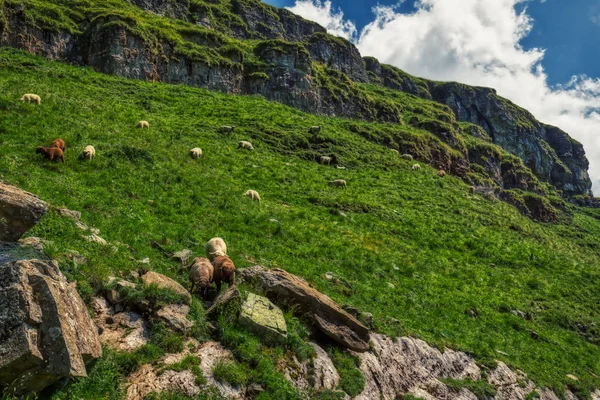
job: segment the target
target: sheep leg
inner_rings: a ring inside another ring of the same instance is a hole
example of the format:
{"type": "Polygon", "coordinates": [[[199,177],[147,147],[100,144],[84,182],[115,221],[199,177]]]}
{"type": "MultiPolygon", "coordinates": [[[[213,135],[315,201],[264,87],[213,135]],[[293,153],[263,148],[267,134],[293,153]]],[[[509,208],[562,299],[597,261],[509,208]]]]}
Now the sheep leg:
{"type": "Polygon", "coordinates": [[[221,281],[217,281],[219,282],[216,282],[217,289],[217,293],[220,293],[221,289],[222,282],[221,281]]]}

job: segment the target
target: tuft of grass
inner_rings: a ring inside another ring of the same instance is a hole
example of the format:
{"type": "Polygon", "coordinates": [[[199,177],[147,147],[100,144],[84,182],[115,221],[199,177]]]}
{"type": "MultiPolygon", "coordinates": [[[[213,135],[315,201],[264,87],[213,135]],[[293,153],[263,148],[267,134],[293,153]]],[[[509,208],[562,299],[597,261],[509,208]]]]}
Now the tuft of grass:
{"type": "Polygon", "coordinates": [[[354,397],[358,395],[363,391],[365,382],[364,377],[358,367],[360,366],[358,358],[351,355],[346,351],[333,347],[328,351],[328,353],[340,376],[339,388],[348,394],[349,396],[354,397]]]}
{"type": "Polygon", "coordinates": [[[485,400],[494,397],[496,394],[496,390],[494,386],[490,384],[483,380],[471,380],[473,379],[458,380],[450,378],[440,380],[452,389],[459,390],[464,388],[470,391],[480,400],[485,400]]]}
{"type": "Polygon", "coordinates": [[[234,386],[241,386],[247,384],[249,377],[249,372],[244,366],[233,360],[220,360],[213,365],[212,371],[214,376],[216,380],[222,382],[226,382],[234,386]]]}

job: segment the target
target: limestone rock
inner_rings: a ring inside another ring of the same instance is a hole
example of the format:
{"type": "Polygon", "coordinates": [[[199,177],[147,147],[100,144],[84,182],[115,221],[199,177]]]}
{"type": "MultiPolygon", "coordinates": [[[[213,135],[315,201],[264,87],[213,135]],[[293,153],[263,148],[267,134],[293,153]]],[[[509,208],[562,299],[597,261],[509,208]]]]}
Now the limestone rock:
{"type": "Polygon", "coordinates": [[[295,307],[296,311],[310,317],[318,329],[343,346],[353,350],[363,352],[369,350],[369,331],[360,321],[345,311],[331,299],[310,286],[306,281],[283,270],[279,269],[267,270],[266,268],[257,266],[240,271],[238,279],[260,288],[270,299],[276,303],[295,307]]]}
{"type": "Polygon", "coordinates": [[[62,378],[69,377],[86,376],[85,362],[101,356],[102,351],[97,331],[87,312],[87,308],[78,294],[74,284],[69,284],[55,263],[36,260],[23,260],[0,265],[0,331],[4,332],[0,339],[0,386],[8,386],[9,393],[24,394],[38,392],[62,378]]]}
{"type": "Polygon", "coordinates": [[[509,369],[507,365],[502,362],[498,361],[495,369],[488,374],[487,382],[497,387],[497,394],[496,399],[501,400],[524,399],[530,393],[535,390],[535,384],[529,380],[527,378],[524,373],[519,371],[515,372],[509,369]]]}
{"type": "Polygon", "coordinates": [[[99,244],[103,246],[107,246],[108,244],[108,242],[106,240],[94,233],[89,234],[91,235],[84,236],[82,237],[86,240],[90,242],[99,244]]]}
{"type": "Polygon", "coordinates": [[[252,293],[248,293],[248,297],[243,303],[239,318],[239,322],[255,333],[260,337],[264,337],[273,342],[285,342],[287,335],[287,326],[282,311],[278,308],[266,298],[252,293]]]}
{"type": "Polygon", "coordinates": [[[313,388],[317,391],[328,390],[334,390],[338,385],[340,381],[340,377],[332,361],[324,350],[318,345],[312,342],[311,344],[317,354],[313,360],[314,382],[313,388]]]}
{"type": "Polygon", "coordinates": [[[15,187],[0,182],[0,241],[7,242],[16,242],[27,231],[35,225],[48,210],[48,204],[32,194],[15,187]]]}
{"type": "Polygon", "coordinates": [[[109,284],[112,284],[113,289],[108,291],[106,294],[107,299],[110,303],[114,305],[119,303],[124,300],[120,293],[123,288],[128,288],[135,289],[136,285],[134,283],[115,277],[109,277],[108,280],[109,284]]]}
{"type": "Polygon", "coordinates": [[[159,288],[172,289],[183,297],[184,301],[187,305],[191,304],[191,294],[181,285],[177,282],[172,279],[160,274],[153,271],[149,271],[141,277],[144,284],[148,285],[152,284],[156,284],[159,288]]]}
{"type": "Polygon", "coordinates": [[[96,322],[100,329],[100,341],[109,347],[117,350],[130,352],[148,343],[150,335],[150,331],[148,323],[138,314],[134,312],[128,312],[114,313],[106,299],[102,298],[95,298],[92,303],[92,307],[96,314],[96,322]]]}
{"type": "Polygon", "coordinates": [[[60,208],[59,210],[58,208],[58,213],[63,217],[71,219],[75,221],[80,221],[81,217],[81,212],[77,211],[70,210],[66,208],[60,208]]]}
{"type": "Polygon", "coordinates": [[[173,253],[172,258],[177,261],[178,261],[183,265],[185,266],[188,262],[193,253],[192,252],[192,251],[188,249],[186,249],[173,253]]]}
{"type": "Polygon", "coordinates": [[[157,311],[154,315],[157,319],[163,322],[168,327],[175,331],[185,334],[191,330],[194,324],[194,323],[188,320],[187,316],[189,312],[189,306],[182,304],[168,304],[157,311]]]}
{"type": "Polygon", "coordinates": [[[173,392],[180,393],[189,397],[195,397],[200,393],[200,389],[195,382],[196,378],[192,371],[186,370],[177,372],[172,370],[167,370],[160,374],[149,364],[145,364],[128,378],[127,391],[127,400],[142,400],[151,393],[173,392]]]}

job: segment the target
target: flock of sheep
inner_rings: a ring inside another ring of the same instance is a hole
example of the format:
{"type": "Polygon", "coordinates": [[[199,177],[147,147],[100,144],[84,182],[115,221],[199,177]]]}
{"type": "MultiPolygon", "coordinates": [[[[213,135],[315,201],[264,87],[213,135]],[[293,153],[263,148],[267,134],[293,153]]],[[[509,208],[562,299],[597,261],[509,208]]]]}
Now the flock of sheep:
{"type": "Polygon", "coordinates": [[[235,267],[233,262],[227,255],[227,247],[223,239],[217,237],[210,240],[206,243],[205,248],[206,257],[195,257],[189,268],[189,278],[191,282],[190,292],[194,294],[194,287],[198,290],[203,299],[207,298],[212,283],[216,284],[217,292],[220,292],[221,286],[223,282],[229,285],[235,285],[235,267]]]}

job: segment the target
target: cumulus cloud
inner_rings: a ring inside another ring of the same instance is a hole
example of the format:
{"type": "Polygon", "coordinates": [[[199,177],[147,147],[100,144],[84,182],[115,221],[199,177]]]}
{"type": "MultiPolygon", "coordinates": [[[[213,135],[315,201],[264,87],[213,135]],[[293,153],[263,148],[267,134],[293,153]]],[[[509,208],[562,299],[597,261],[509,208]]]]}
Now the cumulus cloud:
{"type": "Polygon", "coordinates": [[[320,0],[298,0],[293,7],[285,7],[289,10],[307,19],[318,23],[327,29],[329,33],[338,36],[351,40],[355,38],[357,31],[355,24],[351,21],[345,20],[343,12],[339,9],[337,11],[332,9],[332,5],[331,1],[327,0],[323,2],[320,0]]]}
{"type": "Polygon", "coordinates": [[[532,112],[540,121],[560,127],[584,144],[590,164],[590,172],[596,192],[600,191],[600,80],[578,75],[562,85],[550,86],[542,65],[544,49],[524,49],[519,42],[530,33],[534,22],[527,13],[527,9],[518,13],[514,7],[525,0],[420,0],[415,4],[416,10],[409,14],[400,13],[393,7],[377,6],[373,8],[373,21],[357,34],[354,25],[344,20],[341,10],[332,12],[330,2],[298,0],[291,10],[326,27],[333,26],[332,33],[337,34],[339,27],[352,26],[354,30],[342,35],[354,41],[362,54],[377,57],[380,61],[394,65],[412,74],[432,79],[458,81],[473,85],[495,87],[498,93],[532,112]]]}

